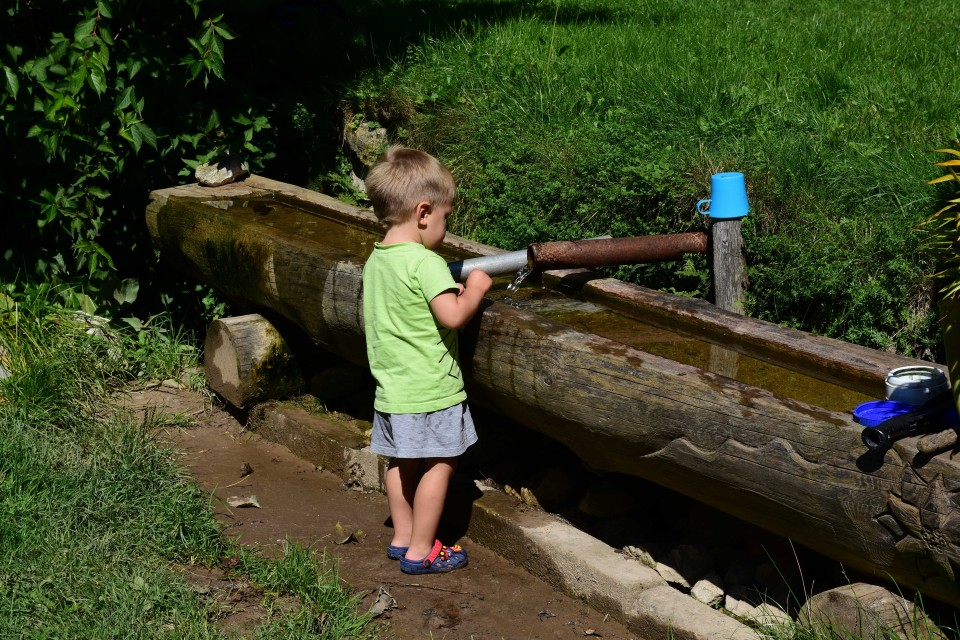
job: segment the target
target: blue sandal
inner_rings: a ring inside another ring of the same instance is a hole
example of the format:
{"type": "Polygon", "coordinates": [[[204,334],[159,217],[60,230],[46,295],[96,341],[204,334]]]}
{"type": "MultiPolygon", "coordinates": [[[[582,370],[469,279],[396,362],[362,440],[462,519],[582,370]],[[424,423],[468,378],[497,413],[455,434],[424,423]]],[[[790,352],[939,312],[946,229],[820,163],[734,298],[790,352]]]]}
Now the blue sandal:
{"type": "Polygon", "coordinates": [[[387,557],[392,560],[398,560],[404,557],[405,554],[409,547],[399,546],[387,545],[387,557]]]}
{"type": "Polygon", "coordinates": [[[440,541],[436,540],[431,553],[421,560],[411,560],[404,557],[400,557],[400,567],[402,572],[408,574],[425,574],[446,572],[461,568],[469,564],[466,552],[457,545],[449,547],[443,546],[440,541]]]}

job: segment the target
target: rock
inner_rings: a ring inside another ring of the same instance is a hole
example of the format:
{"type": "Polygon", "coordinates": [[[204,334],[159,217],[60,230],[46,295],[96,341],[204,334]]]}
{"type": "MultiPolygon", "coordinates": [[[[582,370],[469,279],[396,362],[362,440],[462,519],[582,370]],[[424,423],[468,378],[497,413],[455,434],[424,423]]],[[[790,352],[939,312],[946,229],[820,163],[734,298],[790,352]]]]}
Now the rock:
{"type": "Polygon", "coordinates": [[[682,575],[669,565],[663,563],[657,562],[655,568],[660,575],[668,584],[685,589],[690,589],[690,584],[682,575]]]}
{"type": "Polygon", "coordinates": [[[375,162],[389,144],[387,130],[374,122],[357,122],[356,119],[352,119],[344,125],[343,139],[350,157],[351,171],[350,177],[352,185],[359,193],[365,193],[365,185],[364,180],[367,171],[375,162]]]}
{"type": "Polygon", "coordinates": [[[388,143],[387,130],[374,122],[363,122],[357,123],[352,121],[347,123],[344,128],[344,140],[349,150],[362,164],[369,168],[373,165],[386,148],[388,143]]]}
{"type": "Polygon", "coordinates": [[[879,586],[863,583],[854,583],[812,595],[799,611],[798,620],[803,626],[816,628],[830,626],[848,631],[853,637],[872,638],[887,638],[893,633],[901,638],[927,640],[947,637],[923,612],[917,609],[912,602],[879,586]]]}
{"type": "Polygon", "coordinates": [[[657,563],[652,554],[647,549],[634,546],[627,546],[623,548],[625,555],[636,559],[646,566],[651,568],[656,569],[657,563]]]}
{"type": "Polygon", "coordinates": [[[685,579],[691,585],[713,571],[713,560],[711,555],[705,547],[697,545],[678,545],[671,550],[667,559],[667,563],[674,567],[685,579]]]}
{"type": "Polygon", "coordinates": [[[248,164],[233,156],[226,156],[213,163],[209,163],[198,166],[195,171],[195,177],[202,186],[216,187],[231,183],[249,174],[248,164]]]}
{"type": "Polygon", "coordinates": [[[697,600],[709,606],[714,607],[722,603],[724,595],[721,578],[715,573],[710,573],[695,583],[691,590],[691,596],[697,600]]]}
{"type": "Polygon", "coordinates": [[[755,605],[748,600],[743,598],[747,595],[739,591],[739,593],[728,593],[724,600],[724,608],[736,617],[754,624],[769,627],[779,627],[791,624],[792,620],[788,614],[779,608],[776,604],[769,602],[761,602],[755,605]]]}

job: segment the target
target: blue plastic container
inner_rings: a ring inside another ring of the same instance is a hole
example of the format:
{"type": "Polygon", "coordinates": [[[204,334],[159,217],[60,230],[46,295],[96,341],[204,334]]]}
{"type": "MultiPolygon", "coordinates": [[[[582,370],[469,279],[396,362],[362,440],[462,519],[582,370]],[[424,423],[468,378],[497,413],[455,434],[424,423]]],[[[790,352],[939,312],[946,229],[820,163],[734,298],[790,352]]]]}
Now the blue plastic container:
{"type": "Polygon", "coordinates": [[[726,172],[715,174],[711,178],[711,198],[697,202],[696,208],[699,213],[707,215],[714,219],[722,219],[741,218],[747,215],[749,210],[749,205],[745,185],[744,175],[739,172],[726,172]],[[703,209],[704,204],[708,204],[708,210],[703,209]]]}
{"type": "Polygon", "coordinates": [[[866,427],[874,427],[891,418],[916,410],[916,406],[904,402],[889,400],[878,400],[874,401],[869,401],[856,406],[853,412],[855,422],[866,427]]]}

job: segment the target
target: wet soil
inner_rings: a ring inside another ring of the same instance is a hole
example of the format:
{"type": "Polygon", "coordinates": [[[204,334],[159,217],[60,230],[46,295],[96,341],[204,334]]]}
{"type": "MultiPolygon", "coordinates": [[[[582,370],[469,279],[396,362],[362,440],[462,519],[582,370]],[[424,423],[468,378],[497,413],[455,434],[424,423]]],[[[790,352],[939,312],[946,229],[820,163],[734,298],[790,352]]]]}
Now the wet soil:
{"type": "MultiPolygon", "coordinates": [[[[470,566],[445,575],[407,576],[384,553],[392,534],[385,497],[379,494],[348,489],[339,477],[293,455],[289,450],[247,431],[237,419],[198,393],[164,385],[128,394],[124,403],[132,409],[155,409],[190,417],[194,424],[185,428],[165,429],[157,437],[181,455],[181,463],[203,490],[211,495],[217,518],[223,523],[225,535],[261,548],[265,554],[281,554],[286,540],[297,541],[338,560],[341,578],[357,593],[365,594],[359,606],[366,611],[384,589],[397,603],[380,617],[382,638],[410,639],[565,638],[601,637],[611,639],[637,638],[624,627],[582,603],[558,592],[549,585],[465,537],[443,541],[462,544],[470,554],[470,566]],[[260,507],[229,507],[227,500],[255,496],[260,507]],[[342,544],[344,535],[363,531],[362,540],[342,544]]],[[[269,613],[260,607],[262,593],[255,584],[225,578],[224,570],[183,567],[184,574],[217,604],[215,613],[219,626],[241,637],[269,613]]]]}

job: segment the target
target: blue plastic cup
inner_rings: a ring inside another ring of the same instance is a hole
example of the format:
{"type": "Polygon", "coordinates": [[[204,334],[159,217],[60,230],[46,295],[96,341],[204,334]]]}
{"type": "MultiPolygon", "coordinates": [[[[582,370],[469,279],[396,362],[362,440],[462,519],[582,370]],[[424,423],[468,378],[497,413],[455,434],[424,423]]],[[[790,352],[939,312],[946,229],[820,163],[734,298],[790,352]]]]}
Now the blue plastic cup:
{"type": "Polygon", "coordinates": [[[741,218],[747,215],[749,207],[745,185],[744,175],[739,172],[726,172],[711,175],[711,198],[698,201],[696,207],[698,213],[708,215],[712,218],[719,219],[741,218]],[[709,206],[708,210],[701,209],[705,202],[709,206]]]}

